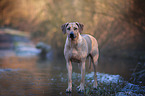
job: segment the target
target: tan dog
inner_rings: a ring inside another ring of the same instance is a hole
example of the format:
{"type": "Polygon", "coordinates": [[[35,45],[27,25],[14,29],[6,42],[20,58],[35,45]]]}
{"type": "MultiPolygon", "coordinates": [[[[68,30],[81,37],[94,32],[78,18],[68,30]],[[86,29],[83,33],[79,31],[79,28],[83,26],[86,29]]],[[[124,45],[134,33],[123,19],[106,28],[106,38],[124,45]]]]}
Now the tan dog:
{"type": "Polygon", "coordinates": [[[96,88],[97,88],[97,83],[96,68],[99,55],[98,46],[97,40],[93,37],[90,35],[85,34],[81,35],[79,34],[82,33],[83,29],[83,24],[81,24],[77,22],[73,22],[71,23],[66,23],[61,26],[62,30],[64,34],[67,33],[67,37],[64,50],[64,54],[66,61],[67,68],[68,72],[68,89],[67,87],[66,92],[71,92],[72,90],[72,66],[71,62],[76,62],[81,64],[81,83],[79,87],[77,88],[79,88],[79,92],[80,92],[84,91],[85,77],[85,62],[87,57],[89,56],[91,59],[92,64],[93,62],[94,72],[94,83],[93,87],[96,88]]]}

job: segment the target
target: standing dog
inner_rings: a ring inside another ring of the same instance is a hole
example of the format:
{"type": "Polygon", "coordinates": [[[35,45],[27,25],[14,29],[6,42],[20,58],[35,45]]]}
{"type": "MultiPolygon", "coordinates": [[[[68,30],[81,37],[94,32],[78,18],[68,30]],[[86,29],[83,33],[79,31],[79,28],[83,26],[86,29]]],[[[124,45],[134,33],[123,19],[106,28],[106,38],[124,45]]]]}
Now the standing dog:
{"type": "Polygon", "coordinates": [[[67,87],[66,92],[72,92],[72,63],[70,62],[76,62],[81,64],[81,82],[79,87],[78,85],[79,91],[79,92],[84,91],[85,79],[85,62],[87,57],[89,56],[91,60],[90,64],[93,63],[94,71],[94,82],[93,87],[96,88],[97,88],[97,83],[96,68],[99,55],[98,46],[97,40],[92,36],[90,35],[85,34],[81,35],[81,34],[83,30],[84,25],[77,22],[73,22],[71,23],[66,23],[61,26],[62,30],[64,34],[67,33],[67,37],[64,50],[64,54],[66,61],[67,68],[68,72],[68,89],[67,87]]]}

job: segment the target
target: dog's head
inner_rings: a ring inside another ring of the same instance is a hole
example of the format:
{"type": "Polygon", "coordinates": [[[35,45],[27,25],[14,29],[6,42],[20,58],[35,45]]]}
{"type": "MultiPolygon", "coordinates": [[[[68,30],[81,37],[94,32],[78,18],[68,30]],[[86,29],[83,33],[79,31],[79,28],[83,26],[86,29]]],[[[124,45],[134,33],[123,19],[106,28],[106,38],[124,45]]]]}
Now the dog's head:
{"type": "Polygon", "coordinates": [[[61,28],[64,34],[67,33],[68,37],[72,39],[73,40],[75,40],[76,37],[79,36],[80,33],[82,33],[84,25],[77,22],[74,22],[70,23],[66,23],[61,26],[61,28]]]}

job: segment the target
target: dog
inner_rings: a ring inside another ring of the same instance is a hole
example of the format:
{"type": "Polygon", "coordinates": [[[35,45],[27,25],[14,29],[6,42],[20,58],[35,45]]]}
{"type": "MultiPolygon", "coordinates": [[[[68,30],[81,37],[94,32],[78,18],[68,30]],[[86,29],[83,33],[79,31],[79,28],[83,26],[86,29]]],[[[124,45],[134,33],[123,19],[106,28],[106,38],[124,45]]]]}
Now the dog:
{"type": "Polygon", "coordinates": [[[67,93],[71,93],[72,91],[72,62],[76,62],[80,64],[81,66],[81,82],[79,86],[78,85],[78,90],[79,92],[83,92],[84,91],[85,79],[85,62],[88,56],[90,59],[90,65],[93,64],[94,74],[94,82],[93,86],[96,90],[97,86],[97,81],[96,68],[98,61],[99,54],[98,45],[97,41],[93,36],[85,34],[81,34],[83,30],[84,25],[77,22],[72,22],[70,23],[66,23],[61,26],[62,32],[65,34],[67,34],[67,36],[64,49],[64,54],[66,62],[66,64],[68,72],[68,88],[66,90],[67,93]]]}

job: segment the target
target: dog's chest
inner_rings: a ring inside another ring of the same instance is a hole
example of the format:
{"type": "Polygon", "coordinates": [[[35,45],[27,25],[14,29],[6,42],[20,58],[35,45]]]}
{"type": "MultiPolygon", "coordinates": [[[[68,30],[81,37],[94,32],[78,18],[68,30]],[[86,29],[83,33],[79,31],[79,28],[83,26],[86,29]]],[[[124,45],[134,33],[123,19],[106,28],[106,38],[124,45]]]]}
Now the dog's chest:
{"type": "Polygon", "coordinates": [[[79,52],[81,51],[76,50],[78,49],[72,48],[72,50],[71,48],[69,52],[71,57],[79,57],[81,53],[79,52]]]}
{"type": "Polygon", "coordinates": [[[71,49],[69,52],[69,57],[71,61],[76,62],[80,62],[81,60],[81,53],[76,49],[71,49]]]}
{"type": "Polygon", "coordinates": [[[87,57],[84,55],[87,55],[82,53],[84,53],[83,50],[76,48],[71,48],[69,51],[69,57],[71,61],[76,62],[81,62],[84,57],[87,57]]]}

